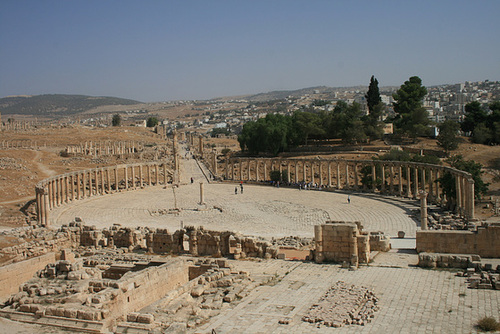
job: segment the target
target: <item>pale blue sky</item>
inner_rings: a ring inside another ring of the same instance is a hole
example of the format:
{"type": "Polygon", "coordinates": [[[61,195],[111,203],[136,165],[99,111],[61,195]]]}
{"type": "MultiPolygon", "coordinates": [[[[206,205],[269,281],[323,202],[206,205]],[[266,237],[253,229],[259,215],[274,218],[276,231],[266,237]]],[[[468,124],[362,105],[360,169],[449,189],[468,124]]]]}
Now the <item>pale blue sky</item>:
{"type": "Polygon", "coordinates": [[[323,85],[336,87],[368,84],[373,73],[381,86],[399,86],[411,76],[418,75],[426,86],[467,81],[500,80],[500,0],[450,1],[317,1],[269,0],[159,1],[100,0],[50,1],[0,0],[0,97],[24,94],[78,94],[130,98],[146,102],[185,99],[206,99],[215,97],[304,88],[323,85]]]}

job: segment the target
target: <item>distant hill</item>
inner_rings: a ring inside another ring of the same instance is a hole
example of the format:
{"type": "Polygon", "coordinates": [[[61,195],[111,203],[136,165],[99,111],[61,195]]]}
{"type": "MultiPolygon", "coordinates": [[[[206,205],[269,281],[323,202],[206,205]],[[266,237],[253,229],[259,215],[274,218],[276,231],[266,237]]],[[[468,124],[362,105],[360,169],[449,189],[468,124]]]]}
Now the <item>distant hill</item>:
{"type": "Polygon", "coordinates": [[[0,112],[4,115],[12,114],[25,115],[48,116],[60,116],[71,115],[87,111],[100,106],[115,105],[133,105],[142,103],[142,102],[126,99],[111,97],[96,97],[81,95],[48,94],[46,95],[24,96],[16,96],[0,98],[0,112]]]}

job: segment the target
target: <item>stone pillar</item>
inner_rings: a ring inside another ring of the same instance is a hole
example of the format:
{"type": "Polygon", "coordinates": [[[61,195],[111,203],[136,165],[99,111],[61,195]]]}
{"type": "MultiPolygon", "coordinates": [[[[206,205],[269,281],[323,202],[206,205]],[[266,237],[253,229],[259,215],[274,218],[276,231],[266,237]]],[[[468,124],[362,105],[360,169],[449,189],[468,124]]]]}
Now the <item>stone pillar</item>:
{"type": "Polygon", "coordinates": [[[338,162],[336,163],[337,169],[337,175],[336,173],[337,181],[337,189],[341,189],[341,185],[340,172],[340,163],[338,162]]]}
{"type": "Polygon", "coordinates": [[[142,166],[141,164],[137,167],[139,167],[139,188],[142,189],[143,187],[143,173],[142,166]]]}
{"type": "Polygon", "coordinates": [[[462,206],[461,208],[462,200],[462,194],[461,183],[462,183],[460,179],[462,177],[459,175],[453,175],[455,176],[456,190],[456,212],[461,215],[462,213],[462,206]]]}
{"type": "Polygon", "coordinates": [[[435,200],[435,196],[433,182],[433,172],[432,168],[429,168],[427,175],[428,175],[428,186],[429,198],[431,202],[435,200]]]}
{"type": "Polygon", "coordinates": [[[298,161],[296,160],[294,161],[295,169],[295,173],[294,177],[295,179],[295,183],[298,183],[299,182],[298,175],[298,161]]]}
{"type": "Polygon", "coordinates": [[[239,180],[242,181],[243,179],[243,162],[240,158],[239,163],[239,180]]]}
{"type": "Polygon", "coordinates": [[[314,167],[314,161],[311,160],[310,163],[310,172],[311,182],[313,186],[315,182],[314,167]]]}
{"type": "Polygon", "coordinates": [[[323,186],[323,165],[321,161],[319,161],[319,182],[320,186],[323,186]]]}
{"type": "Polygon", "coordinates": [[[226,156],[225,161],[225,179],[228,180],[229,178],[229,158],[230,157],[226,156]]]}
{"type": "Polygon", "coordinates": [[[64,181],[65,189],[64,194],[65,192],[65,202],[68,203],[69,201],[69,176],[67,175],[65,176],[64,177],[64,181]]]}
{"type": "Polygon", "coordinates": [[[306,183],[307,183],[306,172],[306,160],[302,160],[303,164],[303,182],[306,183]]]}
{"type": "Polygon", "coordinates": [[[151,170],[151,166],[149,163],[147,166],[148,185],[149,186],[153,185],[152,184],[151,170]]]}
{"type": "Polygon", "coordinates": [[[428,221],[427,214],[427,197],[428,193],[424,190],[420,190],[418,194],[420,199],[421,212],[420,216],[421,226],[421,230],[427,230],[427,225],[428,221]]]}
{"type": "Polygon", "coordinates": [[[260,181],[259,174],[259,166],[260,164],[258,159],[256,159],[255,162],[255,170],[256,178],[256,182],[259,182],[260,181]]]}
{"type": "Polygon", "coordinates": [[[267,181],[268,180],[267,167],[267,161],[265,160],[263,160],[264,168],[264,181],[267,181]]]}
{"type": "Polygon", "coordinates": [[[382,182],[381,189],[382,193],[384,193],[386,192],[386,188],[385,183],[386,183],[385,174],[385,166],[382,162],[381,167],[381,172],[382,182]]]}
{"type": "Polygon", "coordinates": [[[474,181],[471,177],[470,179],[467,179],[467,192],[468,204],[466,209],[466,213],[467,219],[471,220],[475,218],[474,197],[475,199],[474,188],[474,181]]]}
{"type": "Polygon", "coordinates": [[[77,198],[78,200],[82,198],[81,195],[81,175],[78,171],[77,176],[77,182],[76,180],[77,186],[77,198]]]}
{"type": "Polygon", "coordinates": [[[331,170],[331,161],[328,161],[328,187],[332,187],[332,183],[331,170]]]}
{"type": "Polygon", "coordinates": [[[73,201],[74,201],[75,197],[75,174],[72,174],[71,177],[71,193],[70,200],[73,201]]]}
{"type": "Polygon", "coordinates": [[[50,212],[49,200],[48,189],[44,188],[43,199],[43,205],[44,211],[43,209],[44,215],[43,213],[44,220],[42,223],[43,225],[48,226],[49,224],[49,210],[50,212]]]}
{"type": "Polygon", "coordinates": [[[424,168],[422,168],[422,175],[421,186],[423,191],[426,191],[426,169],[424,168]]]}
{"type": "Polygon", "coordinates": [[[155,185],[157,186],[159,183],[159,166],[156,162],[155,167],[155,185]]]}
{"type": "Polygon", "coordinates": [[[202,205],[205,204],[204,199],[204,183],[202,182],[200,182],[200,203],[198,204],[202,205]]]}
{"type": "Polygon", "coordinates": [[[348,189],[349,189],[350,186],[349,181],[349,166],[347,162],[345,164],[345,188],[348,189]]]}
{"type": "Polygon", "coordinates": [[[101,192],[103,195],[106,194],[105,185],[105,175],[104,175],[105,173],[103,168],[101,168],[99,172],[100,173],[101,185],[101,192]]]}
{"type": "Polygon", "coordinates": [[[415,177],[414,184],[414,192],[415,196],[418,196],[419,189],[418,184],[418,179],[419,175],[418,168],[417,166],[415,169],[414,167],[414,173],[415,177]]]}
{"type": "Polygon", "coordinates": [[[406,188],[407,196],[408,198],[412,197],[411,188],[411,169],[409,165],[407,167],[407,190],[406,188]]]}
{"type": "Polygon", "coordinates": [[[402,197],[403,195],[403,187],[402,170],[402,166],[400,165],[398,165],[398,177],[399,181],[398,184],[399,192],[399,196],[402,197]]]}
{"type": "Polygon", "coordinates": [[[358,171],[358,167],[357,163],[354,163],[353,169],[354,177],[354,183],[355,183],[354,185],[356,189],[359,189],[359,184],[358,171]]]}
{"type": "MultiPolygon", "coordinates": [[[[163,179],[164,179],[163,181],[166,188],[167,185],[167,168],[166,163],[164,163],[162,164],[163,174],[163,179]]],[[[133,172],[133,177],[134,187],[135,189],[135,176],[133,172]]]]}
{"type": "Polygon", "coordinates": [[[127,192],[129,187],[128,176],[128,166],[125,166],[124,169],[124,175],[125,185],[125,189],[127,192]]]}
{"type": "Polygon", "coordinates": [[[436,201],[441,202],[440,185],[439,179],[440,177],[440,171],[438,170],[436,170],[436,182],[435,189],[436,197],[436,201]]]}
{"type": "Polygon", "coordinates": [[[118,192],[119,190],[119,185],[118,172],[118,168],[116,167],[114,167],[114,175],[115,187],[115,191],[118,192]]]}
{"type": "Polygon", "coordinates": [[[372,187],[373,187],[372,191],[375,192],[376,190],[376,165],[372,163],[371,165],[372,171],[372,187]]]}
{"type": "Polygon", "coordinates": [[[82,174],[82,189],[83,195],[82,195],[84,199],[86,196],[86,194],[87,180],[86,181],[87,174],[85,170],[82,174]]]}
{"type": "Polygon", "coordinates": [[[98,195],[99,193],[99,186],[98,181],[99,179],[98,174],[98,170],[96,169],[94,170],[95,186],[95,194],[98,195]]]}
{"type": "Polygon", "coordinates": [[[390,189],[389,193],[392,194],[394,194],[394,167],[391,163],[389,170],[390,174],[390,189]]]}
{"type": "Polygon", "coordinates": [[[203,159],[203,138],[200,134],[199,139],[199,153],[201,158],[203,159]]]}
{"type": "Polygon", "coordinates": [[[109,195],[111,192],[111,184],[110,169],[108,168],[106,168],[106,176],[107,188],[109,195]]]}
{"type": "Polygon", "coordinates": [[[291,170],[290,172],[291,166],[291,162],[289,161],[287,161],[287,182],[291,182],[291,170]]]}

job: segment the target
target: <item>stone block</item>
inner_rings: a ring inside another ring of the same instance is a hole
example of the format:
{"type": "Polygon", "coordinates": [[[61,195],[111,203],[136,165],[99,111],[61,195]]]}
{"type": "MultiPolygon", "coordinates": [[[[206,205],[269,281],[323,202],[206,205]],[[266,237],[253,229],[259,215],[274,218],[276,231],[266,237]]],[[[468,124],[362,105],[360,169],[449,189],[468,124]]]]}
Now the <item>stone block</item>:
{"type": "Polygon", "coordinates": [[[140,323],[150,324],[154,322],[154,316],[151,314],[139,314],[137,317],[137,322],[140,323]]]}

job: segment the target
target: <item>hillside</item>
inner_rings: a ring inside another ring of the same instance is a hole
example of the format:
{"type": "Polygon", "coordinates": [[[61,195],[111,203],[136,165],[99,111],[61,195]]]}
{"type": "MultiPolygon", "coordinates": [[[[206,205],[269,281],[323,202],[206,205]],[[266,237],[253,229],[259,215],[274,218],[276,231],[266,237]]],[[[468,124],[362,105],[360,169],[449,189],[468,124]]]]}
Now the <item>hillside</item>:
{"type": "Polygon", "coordinates": [[[65,116],[80,113],[100,106],[113,105],[132,105],[141,103],[142,102],[132,100],[112,97],[96,97],[81,95],[46,94],[48,95],[23,96],[5,97],[0,99],[0,112],[4,115],[14,114],[21,115],[48,116],[65,116]]]}

